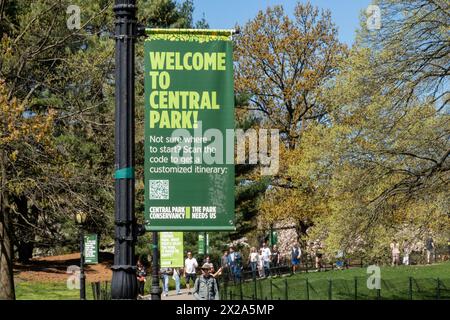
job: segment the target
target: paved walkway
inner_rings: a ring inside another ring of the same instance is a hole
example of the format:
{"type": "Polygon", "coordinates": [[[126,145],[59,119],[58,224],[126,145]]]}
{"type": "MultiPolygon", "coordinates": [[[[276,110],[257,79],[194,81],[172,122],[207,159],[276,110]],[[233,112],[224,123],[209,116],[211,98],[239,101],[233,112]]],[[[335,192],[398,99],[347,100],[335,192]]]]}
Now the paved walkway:
{"type": "MultiPolygon", "coordinates": [[[[181,292],[182,293],[181,295],[177,295],[175,290],[169,291],[167,298],[164,294],[161,294],[161,300],[194,300],[196,299],[192,296],[194,295],[188,295],[187,293],[187,289],[182,289],[181,292]]],[[[144,299],[149,300],[151,300],[151,295],[148,295],[144,296],[144,299]]]]}

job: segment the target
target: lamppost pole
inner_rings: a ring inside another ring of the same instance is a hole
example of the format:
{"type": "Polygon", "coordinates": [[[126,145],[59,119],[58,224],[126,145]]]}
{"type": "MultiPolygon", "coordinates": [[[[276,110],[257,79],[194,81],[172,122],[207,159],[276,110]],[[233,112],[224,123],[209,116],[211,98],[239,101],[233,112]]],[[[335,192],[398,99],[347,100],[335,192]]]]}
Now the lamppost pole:
{"type": "Polygon", "coordinates": [[[86,299],[85,280],[84,266],[85,262],[84,249],[84,233],[83,226],[81,223],[79,227],[80,241],[80,300],[84,300],[86,299]]]}
{"type": "Polygon", "coordinates": [[[270,227],[270,246],[273,246],[274,244],[274,235],[273,224],[271,224],[270,227]]]}
{"type": "Polygon", "coordinates": [[[76,222],[78,226],[80,246],[80,300],[86,300],[85,279],[84,266],[85,262],[84,249],[84,231],[83,227],[86,221],[87,215],[86,213],[81,210],[75,213],[75,222],[76,222]]]}
{"type": "Polygon", "coordinates": [[[134,210],[135,203],[134,166],[135,120],[134,101],[134,67],[135,43],[137,35],[136,9],[136,0],[116,0],[113,8],[115,15],[115,126],[115,231],[115,246],[113,272],[111,287],[112,299],[136,299],[138,292],[135,261],[135,252],[134,247],[137,235],[137,229],[134,210]]]}
{"type": "Polygon", "coordinates": [[[152,244],[153,248],[152,267],[152,278],[151,295],[151,299],[154,300],[161,300],[161,290],[159,282],[159,262],[158,241],[158,233],[156,232],[152,232],[152,244]]]}

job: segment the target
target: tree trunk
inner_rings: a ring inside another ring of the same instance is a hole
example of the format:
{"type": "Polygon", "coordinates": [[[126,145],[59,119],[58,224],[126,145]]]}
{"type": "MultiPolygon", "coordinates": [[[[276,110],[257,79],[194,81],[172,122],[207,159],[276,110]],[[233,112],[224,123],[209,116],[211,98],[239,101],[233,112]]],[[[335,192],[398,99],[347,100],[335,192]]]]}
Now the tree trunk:
{"type": "Polygon", "coordinates": [[[6,171],[4,158],[5,156],[4,151],[0,151],[0,156],[0,228],[0,300],[14,300],[15,298],[14,282],[13,277],[13,255],[12,232],[12,224],[7,206],[5,194],[6,178],[6,171]]]}
{"type": "Polygon", "coordinates": [[[30,223],[34,224],[36,219],[35,216],[35,212],[30,212],[28,205],[28,201],[26,197],[22,195],[23,196],[14,197],[14,201],[16,205],[19,214],[17,218],[17,223],[14,227],[14,234],[15,238],[12,240],[17,248],[18,258],[19,263],[28,263],[32,257],[32,253],[34,248],[35,234],[35,229],[28,225],[30,223]]]}
{"type": "Polygon", "coordinates": [[[312,223],[307,221],[299,220],[297,225],[296,228],[298,239],[297,239],[300,244],[304,247],[306,248],[307,243],[302,240],[302,236],[306,235],[307,230],[312,226],[312,223]]]}

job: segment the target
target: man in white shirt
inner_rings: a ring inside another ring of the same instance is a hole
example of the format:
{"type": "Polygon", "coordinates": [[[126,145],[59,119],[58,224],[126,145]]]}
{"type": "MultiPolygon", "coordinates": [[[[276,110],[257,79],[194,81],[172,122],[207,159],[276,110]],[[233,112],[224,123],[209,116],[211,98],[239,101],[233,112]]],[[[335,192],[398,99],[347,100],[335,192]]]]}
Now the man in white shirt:
{"type": "Polygon", "coordinates": [[[265,276],[269,276],[270,274],[270,264],[271,252],[269,248],[265,242],[264,242],[262,246],[263,246],[261,250],[262,250],[262,256],[264,272],[265,276]]]}
{"type": "Polygon", "coordinates": [[[191,278],[195,285],[196,277],[196,269],[198,266],[197,260],[193,257],[192,256],[192,252],[188,250],[187,255],[187,259],[186,257],[185,262],[184,275],[186,280],[186,284],[188,291],[188,295],[192,294],[190,290],[190,282],[191,278]]]}

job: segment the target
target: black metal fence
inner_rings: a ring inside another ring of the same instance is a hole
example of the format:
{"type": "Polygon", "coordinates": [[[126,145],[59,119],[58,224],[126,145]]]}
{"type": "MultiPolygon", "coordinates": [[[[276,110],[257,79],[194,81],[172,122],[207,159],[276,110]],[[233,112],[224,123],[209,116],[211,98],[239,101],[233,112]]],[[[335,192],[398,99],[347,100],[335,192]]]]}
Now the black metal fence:
{"type": "Polygon", "coordinates": [[[96,300],[111,300],[111,287],[108,281],[104,282],[92,282],[91,284],[93,295],[93,299],[96,300]]]}
{"type": "Polygon", "coordinates": [[[239,280],[231,281],[226,281],[222,280],[220,284],[221,299],[226,300],[336,300],[380,300],[384,299],[407,300],[433,300],[450,299],[450,279],[403,277],[388,279],[381,279],[379,289],[370,289],[367,283],[367,277],[354,277],[351,279],[324,279],[322,278],[314,279],[302,276],[303,277],[292,276],[288,274],[277,275],[267,278],[248,277],[244,272],[239,280]]]}

